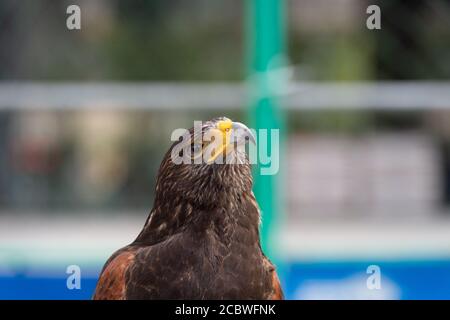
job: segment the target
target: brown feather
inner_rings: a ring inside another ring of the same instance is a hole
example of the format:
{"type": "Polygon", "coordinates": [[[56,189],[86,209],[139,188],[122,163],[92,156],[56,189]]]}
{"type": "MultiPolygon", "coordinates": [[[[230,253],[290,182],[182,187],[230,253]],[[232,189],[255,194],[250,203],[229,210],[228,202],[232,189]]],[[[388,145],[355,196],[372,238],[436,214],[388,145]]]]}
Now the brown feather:
{"type": "Polygon", "coordinates": [[[277,274],[275,270],[272,273],[272,288],[273,292],[268,298],[268,300],[283,300],[284,298],[284,296],[279,279],[277,274]]]}
{"type": "Polygon", "coordinates": [[[120,252],[111,258],[107,263],[99,278],[93,298],[95,300],[121,300],[125,299],[126,283],[125,275],[127,270],[134,261],[135,255],[134,250],[120,252]]]}
{"type": "MultiPolygon", "coordinates": [[[[252,182],[251,167],[245,154],[235,153],[243,161],[233,165],[205,164],[173,164],[170,155],[175,143],[166,154],[159,169],[156,186],[156,194],[153,208],[141,232],[133,243],[114,254],[106,264],[99,280],[94,299],[283,299],[283,293],[274,267],[261,250],[259,235],[260,212],[252,190],[252,182]]],[[[207,126],[214,126],[214,120],[207,123],[207,126]]]]}

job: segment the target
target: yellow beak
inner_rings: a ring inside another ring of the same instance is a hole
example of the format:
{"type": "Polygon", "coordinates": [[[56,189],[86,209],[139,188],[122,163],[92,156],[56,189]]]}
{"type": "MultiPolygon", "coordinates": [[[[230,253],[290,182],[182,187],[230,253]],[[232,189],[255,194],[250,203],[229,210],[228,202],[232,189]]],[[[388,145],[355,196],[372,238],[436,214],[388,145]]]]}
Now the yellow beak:
{"type": "Polygon", "coordinates": [[[216,151],[215,149],[211,156],[207,161],[207,163],[213,163],[221,155],[227,156],[234,148],[235,142],[238,146],[240,144],[244,144],[250,141],[256,144],[256,140],[254,135],[250,129],[242,123],[236,122],[232,122],[231,120],[227,119],[218,122],[216,126],[217,127],[211,130],[218,130],[214,132],[216,137],[220,137],[222,138],[218,145],[216,151]]]}

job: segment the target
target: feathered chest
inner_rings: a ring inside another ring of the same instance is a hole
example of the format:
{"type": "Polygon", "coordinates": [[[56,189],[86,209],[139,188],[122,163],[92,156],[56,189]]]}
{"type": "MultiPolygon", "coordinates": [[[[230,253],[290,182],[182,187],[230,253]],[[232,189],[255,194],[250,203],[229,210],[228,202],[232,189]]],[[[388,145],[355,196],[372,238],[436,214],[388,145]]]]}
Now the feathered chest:
{"type": "Polygon", "coordinates": [[[230,238],[226,242],[214,232],[209,230],[203,234],[196,233],[193,229],[186,230],[174,236],[167,241],[150,247],[140,249],[137,253],[135,262],[128,274],[130,285],[127,292],[127,298],[148,299],[176,299],[180,298],[191,299],[264,299],[271,291],[270,270],[266,264],[258,242],[252,244],[247,241],[251,238],[245,228],[237,226],[234,230],[229,231],[228,235],[230,238]]]}

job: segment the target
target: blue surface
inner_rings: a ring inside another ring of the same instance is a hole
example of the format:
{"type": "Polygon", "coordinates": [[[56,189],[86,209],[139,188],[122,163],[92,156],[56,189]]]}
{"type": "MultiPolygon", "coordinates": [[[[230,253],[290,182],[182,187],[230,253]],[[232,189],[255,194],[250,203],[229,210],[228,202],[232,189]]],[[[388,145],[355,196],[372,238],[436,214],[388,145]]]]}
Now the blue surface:
{"type": "Polygon", "coordinates": [[[359,262],[295,263],[286,265],[284,287],[286,295],[289,299],[324,298],[347,299],[351,298],[368,299],[450,299],[450,260],[432,260],[430,261],[417,261],[385,262],[381,261],[359,262]],[[370,275],[366,273],[367,267],[371,265],[376,265],[380,267],[381,273],[381,290],[369,290],[365,282],[370,275]]]}
{"type": "Polygon", "coordinates": [[[41,299],[70,300],[90,299],[95,287],[97,279],[96,277],[83,277],[80,289],[69,290],[66,286],[66,278],[30,276],[19,276],[12,277],[0,277],[0,299],[16,299],[20,300],[27,299],[41,299]]]}
{"type": "MultiPolygon", "coordinates": [[[[283,286],[288,299],[307,298],[325,299],[330,298],[403,299],[450,299],[450,261],[444,260],[429,261],[384,262],[380,261],[356,262],[287,263],[284,267],[284,282],[283,286]],[[381,290],[369,290],[366,285],[367,274],[366,270],[369,265],[378,265],[381,270],[381,290]]],[[[61,270],[35,270],[31,272],[23,270],[17,270],[8,274],[0,274],[0,299],[90,299],[96,284],[98,269],[83,270],[81,281],[81,289],[68,290],[66,285],[67,275],[63,267],[61,270]]]]}

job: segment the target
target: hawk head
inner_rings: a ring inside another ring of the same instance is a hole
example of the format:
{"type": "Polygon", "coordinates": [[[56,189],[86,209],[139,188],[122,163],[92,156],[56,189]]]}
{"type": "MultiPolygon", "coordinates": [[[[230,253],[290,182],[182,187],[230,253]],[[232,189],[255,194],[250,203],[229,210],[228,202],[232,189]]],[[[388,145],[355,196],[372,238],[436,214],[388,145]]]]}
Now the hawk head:
{"type": "Polygon", "coordinates": [[[183,134],[170,148],[163,160],[158,175],[156,189],[156,197],[165,198],[169,197],[180,198],[200,207],[209,207],[221,203],[227,196],[234,195],[247,191],[251,192],[252,184],[251,168],[245,146],[249,142],[255,143],[255,137],[251,130],[243,124],[224,117],[220,117],[204,122],[199,126],[195,126],[183,134]]]}

